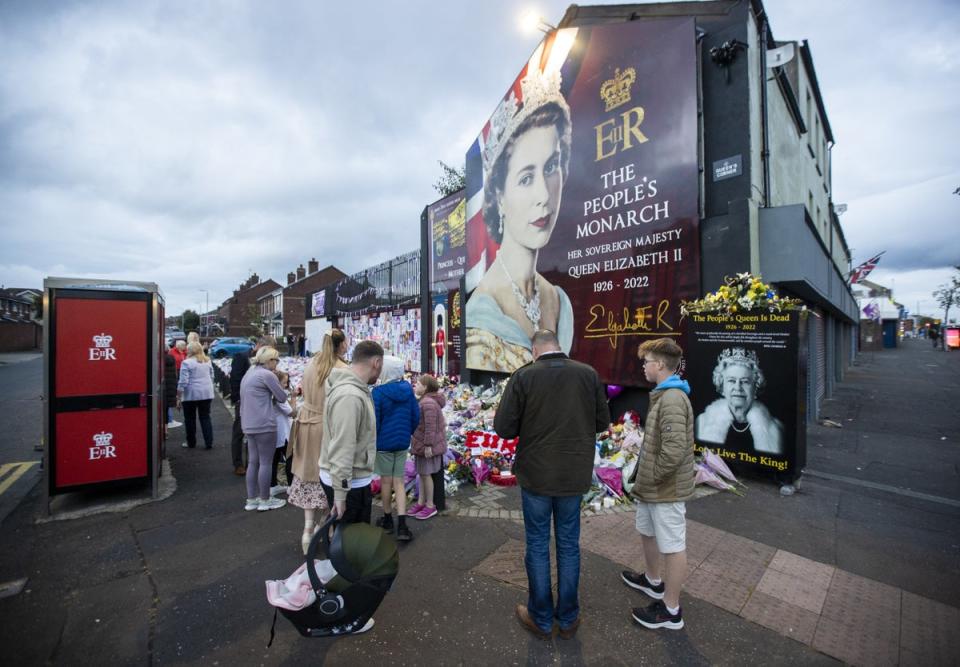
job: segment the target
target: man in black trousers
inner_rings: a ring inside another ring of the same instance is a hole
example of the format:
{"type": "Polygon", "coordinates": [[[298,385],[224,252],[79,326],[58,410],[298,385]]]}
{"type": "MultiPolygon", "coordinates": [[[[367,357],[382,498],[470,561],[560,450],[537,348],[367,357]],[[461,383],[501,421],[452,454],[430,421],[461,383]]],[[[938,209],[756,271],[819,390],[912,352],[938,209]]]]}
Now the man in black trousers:
{"type": "Polygon", "coordinates": [[[271,336],[261,336],[252,350],[248,352],[238,352],[233,355],[232,359],[230,377],[230,389],[231,401],[234,407],[234,418],[232,431],[231,450],[234,473],[239,476],[245,476],[246,468],[243,462],[244,442],[244,435],[242,429],[240,413],[240,388],[241,382],[250,365],[249,359],[262,347],[276,347],[276,340],[271,336]]]}

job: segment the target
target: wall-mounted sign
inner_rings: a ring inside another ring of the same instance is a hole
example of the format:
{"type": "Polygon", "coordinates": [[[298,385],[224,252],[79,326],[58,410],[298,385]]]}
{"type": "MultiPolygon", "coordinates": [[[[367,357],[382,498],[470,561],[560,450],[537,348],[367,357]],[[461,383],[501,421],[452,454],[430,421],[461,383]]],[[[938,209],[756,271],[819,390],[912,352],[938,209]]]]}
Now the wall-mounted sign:
{"type": "Polygon", "coordinates": [[[313,294],[311,300],[311,313],[312,317],[323,317],[326,313],[326,290],[322,290],[313,294]]]}
{"type": "Polygon", "coordinates": [[[427,211],[429,230],[429,279],[431,292],[435,294],[457,289],[461,278],[465,272],[466,259],[465,230],[465,206],[464,193],[461,191],[428,206],[427,211]]]}
{"type": "Polygon", "coordinates": [[[806,460],[806,361],[800,312],[741,311],[735,314],[694,313],[690,315],[685,353],[685,374],[691,386],[691,399],[696,415],[695,438],[698,448],[708,446],[730,461],[791,477],[798,476],[806,460]]]}
{"type": "Polygon", "coordinates": [[[714,182],[734,177],[742,174],[742,155],[737,155],[713,162],[713,180],[714,182]]]}

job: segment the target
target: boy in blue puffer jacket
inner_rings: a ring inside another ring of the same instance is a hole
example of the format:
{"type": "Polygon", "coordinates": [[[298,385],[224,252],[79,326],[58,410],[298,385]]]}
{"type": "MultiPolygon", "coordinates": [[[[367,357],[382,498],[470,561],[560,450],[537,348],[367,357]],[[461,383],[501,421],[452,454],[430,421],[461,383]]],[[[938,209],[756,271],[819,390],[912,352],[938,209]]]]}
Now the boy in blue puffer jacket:
{"type": "Polygon", "coordinates": [[[388,355],[384,357],[380,382],[372,391],[376,417],[377,435],[377,455],[374,469],[381,479],[381,496],[384,514],[377,524],[387,531],[394,531],[391,496],[394,489],[396,493],[397,516],[396,539],[400,541],[411,541],[412,535],[406,524],[406,496],[404,480],[404,470],[411,438],[419,423],[420,409],[411,385],[404,378],[404,364],[402,359],[388,355]]]}

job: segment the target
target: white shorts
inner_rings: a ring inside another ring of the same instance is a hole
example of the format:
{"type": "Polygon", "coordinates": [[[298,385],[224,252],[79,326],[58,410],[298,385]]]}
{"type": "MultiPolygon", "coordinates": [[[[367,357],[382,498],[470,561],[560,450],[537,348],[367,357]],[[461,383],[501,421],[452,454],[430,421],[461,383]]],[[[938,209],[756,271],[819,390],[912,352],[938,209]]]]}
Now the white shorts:
{"type": "Polygon", "coordinates": [[[656,538],[658,549],[661,553],[667,554],[685,551],[685,502],[663,503],[652,503],[638,502],[636,512],[636,529],[642,535],[656,538]]]}

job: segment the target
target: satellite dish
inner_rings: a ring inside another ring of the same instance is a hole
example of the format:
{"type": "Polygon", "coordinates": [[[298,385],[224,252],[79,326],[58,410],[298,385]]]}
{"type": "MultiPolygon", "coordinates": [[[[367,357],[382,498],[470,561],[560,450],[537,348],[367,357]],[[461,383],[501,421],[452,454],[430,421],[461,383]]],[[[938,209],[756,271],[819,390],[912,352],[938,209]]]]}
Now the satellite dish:
{"type": "Polygon", "coordinates": [[[770,68],[783,66],[793,59],[796,51],[794,43],[790,42],[776,48],[767,51],[767,67],[770,68]]]}

